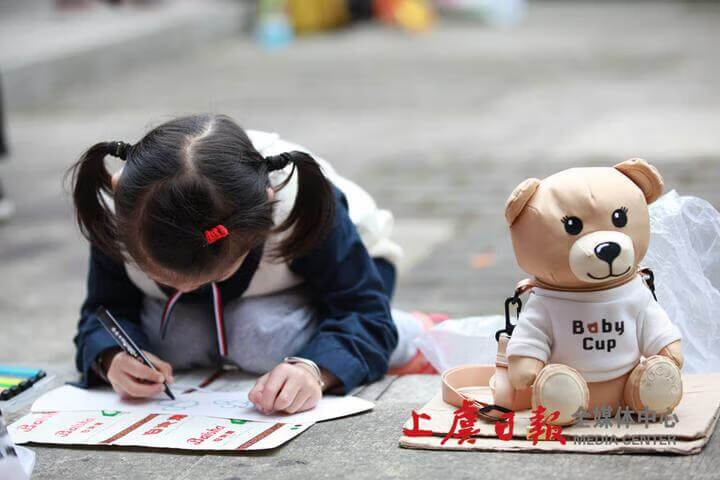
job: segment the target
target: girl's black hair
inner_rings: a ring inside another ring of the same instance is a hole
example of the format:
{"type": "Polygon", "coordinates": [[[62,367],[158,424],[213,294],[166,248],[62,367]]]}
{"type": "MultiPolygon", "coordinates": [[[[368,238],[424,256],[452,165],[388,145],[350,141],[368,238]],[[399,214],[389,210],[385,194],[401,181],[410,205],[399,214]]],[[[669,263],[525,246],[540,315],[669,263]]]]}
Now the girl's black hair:
{"type": "Polygon", "coordinates": [[[265,158],[255,149],[246,133],[230,117],[206,114],[177,118],[154,128],[135,145],[118,142],[102,142],[90,147],[70,169],[77,221],[83,234],[95,245],[113,258],[123,259],[126,252],[139,263],[159,266],[169,271],[185,276],[214,272],[264,241],[270,233],[288,232],[274,253],[279,257],[293,259],[306,253],[325,236],[334,218],[334,190],[317,162],[308,154],[296,151],[265,158]],[[293,208],[285,220],[277,227],[273,221],[274,202],[268,199],[269,172],[283,168],[291,162],[294,167],[285,181],[275,187],[276,191],[285,187],[297,169],[297,192],[293,208]],[[126,158],[124,168],[114,191],[104,161],[107,154],[126,158]],[[219,224],[227,229],[229,236],[210,242],[204,234],[219,224]]]}

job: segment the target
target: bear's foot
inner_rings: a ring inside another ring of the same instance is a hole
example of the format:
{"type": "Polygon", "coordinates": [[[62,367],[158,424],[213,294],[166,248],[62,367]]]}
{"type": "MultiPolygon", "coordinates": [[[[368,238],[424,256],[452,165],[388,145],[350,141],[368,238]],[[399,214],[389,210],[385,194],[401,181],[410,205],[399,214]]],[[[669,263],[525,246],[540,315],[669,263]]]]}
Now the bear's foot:
{"type": "Polygon", "coordinates": [[[676,364],[664,356],[655,355],[640,363],[632,372],[625,386],[624,396],[627,406],[636,411],[641,411],[646,408],[660,416],[671,412],[680,402],[683,392],[681,373],[676,364]]]}
{"type": "Polygon", "coordinates": [[[574,414],[580,409],[588,410],[589,394],[587,383],[577,371],[570,367],[560,364],[548,364],[540,371],[534,383],[532,393],[532,404],[533,410],[540,406],[546,407],[546,415],[550,415],[557,411],[559,414],[557,418],[549,423],[556,425],[569,425],[575,422],[574,414]]]}

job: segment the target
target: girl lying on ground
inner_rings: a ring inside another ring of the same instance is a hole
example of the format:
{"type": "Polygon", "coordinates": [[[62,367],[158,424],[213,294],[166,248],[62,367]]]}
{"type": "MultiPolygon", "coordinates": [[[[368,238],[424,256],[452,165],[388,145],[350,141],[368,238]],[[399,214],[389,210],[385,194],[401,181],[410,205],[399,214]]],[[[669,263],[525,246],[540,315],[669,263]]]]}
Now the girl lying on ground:
{"type": "Polygon", "coordinates": [[[414,365],[419,357],[412,340],[427,324],[427,319],[389,309],[395,282],[395,262],[401,251],[389,238],[392,214],[379,208],[364,190],[336,173],[331,166],[299,147],[264,132],[245,131],[224,115],[195,115],[168,121],[149,132],[137,143],[103,142],[90,147],[72,169],[74,203],[80,228],[91,242],[87,297],[82,307],[76,342],[76,363],[86,386],[107,381],[122,397],[148,397],[162,393],[164,380],[172,382],[173,370],[232,364],[260,376],[249,397],[262,412],[298,412],[315,407],[325,390],[346,394],[358,385],[380,379],[391,366],[414,365]],[[148,353],[160,372],[153,371],[121,351],[93,314],[101,304],[110,310],[137,344],[148,353]],[[123,168],[111,176],[104,164],[107,154],[124,160],[123,168]]]}

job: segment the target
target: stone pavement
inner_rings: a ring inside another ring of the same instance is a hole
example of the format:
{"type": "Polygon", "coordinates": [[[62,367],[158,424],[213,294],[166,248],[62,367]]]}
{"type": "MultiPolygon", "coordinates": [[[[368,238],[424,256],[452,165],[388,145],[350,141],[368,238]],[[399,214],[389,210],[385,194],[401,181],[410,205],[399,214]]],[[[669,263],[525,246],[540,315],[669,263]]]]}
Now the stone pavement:
{"type": "MultiPolygon", "coordinates": [[[[68,200],[61,190],[62,172],[81,151],[98,140],[137,139],[147,127],[173,115],[206,110],[229,113],[246,126],[274,131],[308,146],[368,189],[382,206],[395,211],[400,239],[411,253],[399,282],[396,306],[446,312],[454,316],[500,312],[502,300],[522,276],[514,261],[502,214],[504,200],[515,185],[528,176],[544,176],[572,165],[608,165],[632,156],[641,156],[658,165],[670,189],[701,196],[719,207],[720,97],[716,88],[720,70],[720,6],[701,3],[540,3],[531,4],[528,22],[513,30],[490,30],[471,23],[443,21],[428,35],[411,36],[369,24],[331,35],[305,38],[282,51],[266,53],[239,35],[197,45],[180,54],[162,56],[108,78],[68,85],[41,104],[14,106],[8,113],[12,154],[0,173],[19,209],[16,219],[0,228],[0,326],[0,361],[68,365],[73,354],[72,337],[83,292],[87,249],[73,225],[68,200]]],[[[39,448],[38,478],[124,478],[128,467],[137,478],[239,478],[259,474],[288,478],[356,476],[362,478],[409,477],[431,478],[451,472],[453,477],[514,476],[576,477],[581,470],[591,478],[626,474],[630,476],[716,478],[717,437],[701,455],[691,458],[439,453],[413,452],[396,448],[400,428],[410,409],[424,403],[437,388],[436,379],[411,377],[396,381],[370,414],[316,426],[297,440],[271,454],[236,457],[80,449],[39,448]]]]}

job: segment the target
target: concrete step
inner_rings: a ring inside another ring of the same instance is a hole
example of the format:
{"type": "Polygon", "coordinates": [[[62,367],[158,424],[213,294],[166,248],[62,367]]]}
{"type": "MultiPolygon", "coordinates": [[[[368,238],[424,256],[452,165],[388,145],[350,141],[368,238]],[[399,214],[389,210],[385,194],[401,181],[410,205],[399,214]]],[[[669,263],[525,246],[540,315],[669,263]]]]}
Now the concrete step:
{"type": "Polygon", "coordinates": [[[85,86],[121,75],[129,69],[170,57],[178,56],[211,40],[240,34],[250,13],[250,2],[243,0],[166,0],[141,4],[130,3],[119,7],[92,1],[87,8],[58,10],[51,8],[50,2],[39,2],[34,8],[22,7],[13,0],[0,13],[0,67],[3,93],[8,110],[37,106],[68,89],[81,89],[85,86]]]}

